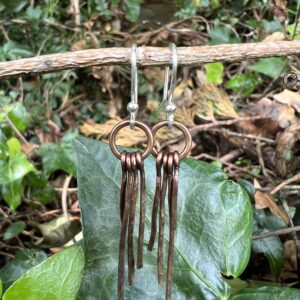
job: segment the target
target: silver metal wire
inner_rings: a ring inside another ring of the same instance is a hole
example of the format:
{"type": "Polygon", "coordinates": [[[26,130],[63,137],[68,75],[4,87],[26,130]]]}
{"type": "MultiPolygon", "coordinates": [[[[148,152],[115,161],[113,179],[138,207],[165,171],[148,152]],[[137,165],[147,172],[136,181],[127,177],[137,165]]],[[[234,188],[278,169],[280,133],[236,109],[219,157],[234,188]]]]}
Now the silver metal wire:
{"type": "Polygon", "coordinates": [[[137,49],[136,43],[132,45],[131,54],[131,101],[127,104],[127,109],[130,114],[130,128],[133,129],[135,124],[136,115],[139,107],[138,102],[138,82],[137,61],[137,57],[136,53],[137,49]]]}
{"type": "Polygon", "coordinates": [[[177,55],[176,46],[173,42],[169,46],[172,51],[172,71],[170,85],[169,84],[169,66],[166,67],[165,70],[164,82],[163,95],[162,103],[160,107],[165,107],[166,112],[167,116],[168,126],[170,128],[172,128],[174,119],[174,113],[176,109],[176,105],[173,101],[174,92],[175,88],[177,75],[178,59],[177,55]]]}

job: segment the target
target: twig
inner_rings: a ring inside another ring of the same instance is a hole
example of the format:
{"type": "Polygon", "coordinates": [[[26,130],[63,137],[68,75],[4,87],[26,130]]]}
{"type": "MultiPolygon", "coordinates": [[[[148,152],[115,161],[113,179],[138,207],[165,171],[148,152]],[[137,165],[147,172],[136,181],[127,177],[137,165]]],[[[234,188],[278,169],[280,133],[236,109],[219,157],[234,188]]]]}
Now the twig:
{"type": "MultiPolygon", "coordinates": [[[[231,163],[227,163],[229,162],[222,161],[221,163],[229,167],[230,168],[234,169],[241,172],[246,173],[254,177],[262,179],[263,177],[259,175],[254,174],[250,171],[246,169],[239,167],[231,163]]],[[[193,158],[198,159],[206,158],[215,161],[219,161],[221,160],[217,158],[212,156],[205,153],[203,153],[193,158]]]]}
{"type": "MultiPolygon", "coordinates": [[[[46,55],[5,62],[0,63],[0,79],[30,75],[37,75],[64,70],[70,69],[104,65],[129,65],[131,61],[131,48],[104,48],[100,49],[93,49],[46,55]]],[[[178,64],[184,66],[196,66],[204,63],[220,61],[221,62],[230,62],[254,59],[265,57],[284,56],[300,54],[300,41],[277,41],[275,42],[267,42],[236,44],[229,44],[209,46],[185,47],[177,47],[178,64]]],[[[150,47],[143,46],[137,49],[137,61],[140,66],[164,66],[170,64],[170,48],[150,47]]]]}
{"type": "Polygon", "coordinates": [[[258,136],[251,134],[247,134],[234,132],[226,129],[211,129],[211,131],[215,132],[219,132],[224,134],[225,135],[230,135],[240,137],[246,139],[251,139],[258,140],[269,143],[270,144],[276,144],[276,142],[274,140],[267,138],[259,136],[258,136]]]}
{"type": "Polygon", "coordinates": [[[79,0],[71,0],[71,4],[74,10],[75,20],[75,24],[78,26],[80,26],[80,13],[79,4],[79,0]]]}
{"type": "Polygon", "coordinates": [[[14,124],[6,114],[5,115],[4,117],[5,119],[8,123],[9,125],[16,134],[22,141],[24,143],[28,145],[29,145],[28,141],[25,138],[20,132],[14,124]]]}
{"type": "Polygon", "coordinates": [[[78,190],[78,188],[69,188],[65,189],[61,188],[54,188],[55,191],[57,191],[61,192],[65,190],[70,193],[77,192],[78,190]]]}
{"type": "Polygon", "coordinates": [[[293,31],[292,37],[291,39],[293,40],[296,34],[299,21],[300,9],[300,5],[298,0],[297,9],[297,11],[294,24],[295,26],[294,30],[293,31]]]}
{"type": "Polygon", "coordinates": [[[256,151],[258,158],[259,163],[261,167],[263,173],[265,177],[269,179],[270,182],[274,181],[273,180],[269,174],[265,166],[265,165],[262,152],[261,148],[261,144],[259,140],[257,138],[256,141],[256,151]]]}
{"type": "Polygon", "coordinates": [[[0,251],[0,254],[4,256],[6,256],[10,258],[14,258],[15,256],[11,254],[6,252],[0,251]]]}
{"type": "Polygon", "coordinates": [[[213,127],[222,126],[229,126],[239,122],[248,121],[252,121],[264,119],[269,119],[269,117],[263,116],[252,116],[250,117],[243,117],[235,119],[226,120],[222,121],[218,121],[211,123],[198,125],[193,127],[189,129],[191,133],[197,132],[200,131],[204,131],[209,129],[213,127]]]}
{"type": "Polygon", "coordinates": [[[61,199],[62,201],[62,208],[64,217],[68,220],[69,218],[67,204],[67,199],[68,189],[70,182],[72,178],[72,176],[70,175],[68,176],[67,176],[64,182],[62,193],[61,199]]]}
{"type": "Polygon", "coordinates": [[[253,236],[252,239],[255,240],[261,239],[273,236],[281,235],[290,233],[298,231],[300,231],[300,224],[299,226],[295,226],[291,228],[287,228],[274,231],[270,232],[266,232],[258,235],[253,236]]]}
{"type": "Polygon", "coordinates": [[[297,174],[290,178],[284,181],[274,188],[270,193],[272,195],[276,193],[289,184],[294,182],[300,180],[300,173],[297,174]]]}
{"type": "Polygon", "coordinates": [[[233,150],[220,158],[219,160],[223,163],[231,161],[234,159],[235,159],[240,156],[240,155],[244,153],[245,152],[241,149],[235,149],[233,150]]]}

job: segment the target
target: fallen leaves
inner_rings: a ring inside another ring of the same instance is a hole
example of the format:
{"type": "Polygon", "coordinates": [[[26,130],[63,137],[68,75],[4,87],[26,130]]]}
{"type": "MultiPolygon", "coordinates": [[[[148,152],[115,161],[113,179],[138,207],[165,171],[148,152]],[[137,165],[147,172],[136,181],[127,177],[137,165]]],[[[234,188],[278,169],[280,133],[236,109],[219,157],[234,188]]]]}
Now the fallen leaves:
{"type": "Polygon", "coordinates": [[[300,112],[300,94],[289,90],[287,88],[280,93],[273,95],[273,98],[277,101],[281,103],[286,104],[289,106],[293,107],[297,112],[300,112]]]}
{"type": "Polygon", "coordinates": [[[229,97],[226,92],[212,84],[207,83],[202,85],[195,93],[193,96],[193,99],[197,109],[196,112],[199,117],[206,120],[214,121],[216,115],[233,118],[238,118],[239,116],[234,109],[229,97]]]}
{"type": "MultiPolygon", "coordinates": [[[[283,221],[287,224],[289,220],[288,217],[285,212],[282,211],[277,205],[272,196],[268,193],[266,193],[256,190],[255,195],[254,193],[255,207],[257,209],[263,209],[268,208],[275,216],[283,221]]],[[[254,186],[255,188],[259,188],[261,187],[257,180],[255,178],[254,181],[254,186]]]]}

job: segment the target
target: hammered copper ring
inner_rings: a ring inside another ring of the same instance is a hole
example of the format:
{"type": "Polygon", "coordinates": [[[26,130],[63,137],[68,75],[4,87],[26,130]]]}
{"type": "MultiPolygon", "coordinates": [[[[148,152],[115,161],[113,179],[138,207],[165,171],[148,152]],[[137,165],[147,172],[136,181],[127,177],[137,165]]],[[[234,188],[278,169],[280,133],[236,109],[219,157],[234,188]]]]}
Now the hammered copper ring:
{"type": "MultiPolygon", "coordinates": [[[[192,144],[192,138],[190,133],[188,129],[182,124],[174,121],[172,125],[178,129],[183,133],[185,140],[185,146],[184,148],[179,154],[180,159],[182,159],[186,157],[190,151],[192,144]]],[[[167,121],[163,121],[157,124],[152,128],[152,133],[154,137],[156,133],[161,127],[168,126],[169,122],[167,121]]],[[[158,151],[153,147],[152,151],[151,152],[153,156],[157,157],[158,153],[158,151]]]]}
{"type": "MultiPolygon", "coordinates": [[[[121,158],[121,154],[116,145],[116,137],[119,131],[123,128],[129,125],[130,127],[130,122],[128,119],[117,124],[112,130],[109,137],[109,142],[112,153],[119,159],[121,158]]],[[[143,130],[147,137],[147,146],[146,150],[142,153],[142,157],[143,161],[151,152],[153,147],[153,137],[151,129],[148,126],[141,122],[137,121],[135,121],[135,126],[143,130]]]]}

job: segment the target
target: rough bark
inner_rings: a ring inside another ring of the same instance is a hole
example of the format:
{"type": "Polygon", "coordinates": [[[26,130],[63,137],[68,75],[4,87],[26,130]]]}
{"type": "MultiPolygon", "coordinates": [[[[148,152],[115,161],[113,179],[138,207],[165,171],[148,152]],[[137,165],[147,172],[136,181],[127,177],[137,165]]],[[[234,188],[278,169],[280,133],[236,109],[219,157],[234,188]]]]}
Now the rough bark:
{"type": "MultiPolygon", "coordinates": [[[[0,79],[31,75],[38,75],[57,71],[95,66],[108,65],[126,65],[130,64],[131,48],[104,48],[102,49],[93,49],[47,55],[5,62],[0,62],[0,79]]],[[[227,62],[241,61],[266,57],[294,55],[300,54],[300,41],[279,41],[275,42],[265,42],[241,44],[229,44],[210,46],[186,47],[177,47],[178,61],[179,65],[186,66],[196,66],[204,63],[220,61],[227,62]]],[[[148,47],[144,46],[138,48],[137,53],[137,61],[139,66],[161,66],[170,64],[171,60],[171,53],[169,48],[148,47]]]]}

